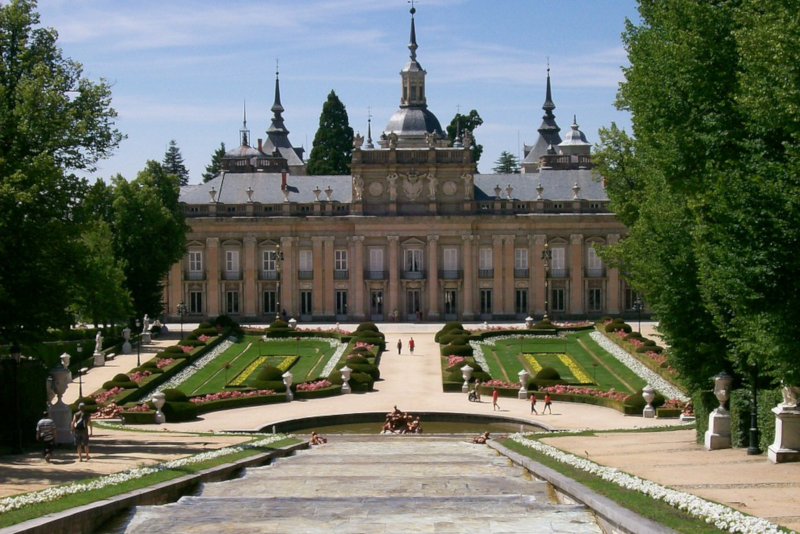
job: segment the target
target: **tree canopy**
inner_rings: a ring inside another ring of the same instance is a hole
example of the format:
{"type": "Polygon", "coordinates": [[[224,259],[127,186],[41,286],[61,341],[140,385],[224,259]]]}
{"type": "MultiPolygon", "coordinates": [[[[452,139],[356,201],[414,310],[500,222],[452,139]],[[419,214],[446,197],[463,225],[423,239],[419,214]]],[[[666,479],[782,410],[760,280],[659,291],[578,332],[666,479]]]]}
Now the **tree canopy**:
{"type": "Polygon", "coordinates": [[[55,29],[40,27],[34,1],[14,0],[0,6],[0,257],[5,258],[0,264],[0,333],[15,339],[40,337],[46,328],[70,323],[69,307],[79,289],[86,247],[83,238],[88,223],[81,202],[87,192],[88,182],[74,175],[74,171],[92,172],[100,159],[108,157],[124,137],[113,125],[117,114],[111,106],[110,86],[103,80],[93,82],[83,77],[80,64],[62,55],[55,29]]]}
{"type": "Polygon", "coordinates": [[[793,1],[732,0],[710,3],[699,0],[640,1],[641,23],[628,22],[622,38],[630,59],[618,96],[617,106],[632,113],[633,136],[612,128],[603,131],[596,161],[607,182],[612,206],[630,230],[628,238],[605,253],[608,260],[624,263],[629,279],[658,314],[674,363],[693,385],[709,387],[711,375],[724,366],[748,376],[755,371],[795,384],[800,383],[800,362],[794,354],[793,332],[800,319],[800,261],[796,254],[800,223],[800,71],[798,67],[800,24],[793,1]]]}
{"type": "Polygon", "coordinates": [[[175,175],[179,178],[179,185],[182,186],[188,185],[189,181],[189,172],[185,166],[184,161],[176,140],[172,139],[170,142],[167,150],[162,161],[162,165],[167,173],[175,175]]]}
{"type": "Polygon", "coordinates": [[[466,116],[459,113],[456,114],[446,129],[447,137],[452,143],[458,134],[463,138],[465,132],[471,132],[473,141],[471,145],[473,163],[478,164],[483,151],[483,146],[477,143],[474,133],[477,128],[484,123],[477,111],[473,109],[466,116]]]}
{"type": "Polygon", "coordinates": [[[313,141],[313,146],[306,167],[307,175],[341,175],[350,173],[350,164],[352,156],[353,140],[353,130],[350,126],[346,108],[335,93],[331,91],[323,105],[318,128],[313,141]]]}
{"type": "Polygon", "coordinates": [[[206,169],[202,176],[204,183],[209,181],[215,177],[222,167],[222,161],[226,151],[224,142],[222,142],[219,148],[214,151],[210,164],[206,166],[206,169]]]}
{"type": "Polygon", "coordinates": [[[495,162],[495,166],[492,171],[499,174],[513,174],[520,173],[520,166],[518,158],[514,155],[506,151],[503,151],[495,162]]]}

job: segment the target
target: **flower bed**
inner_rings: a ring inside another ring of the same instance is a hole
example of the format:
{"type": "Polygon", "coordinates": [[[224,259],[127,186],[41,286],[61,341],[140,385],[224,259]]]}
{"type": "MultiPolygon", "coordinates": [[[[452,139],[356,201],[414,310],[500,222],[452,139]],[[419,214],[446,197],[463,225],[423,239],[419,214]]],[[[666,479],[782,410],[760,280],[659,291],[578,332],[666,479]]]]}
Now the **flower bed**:
{"type": "Polygon", "coordinates": [[[313,391],[330,387],[333,384],[326,379],[322,379],[312,382],[298,383],[296,389],[298,391],[313,391]]]}
{"type": "Polygon", "coordinates": [[[199,397],[193,397],[188,400],[191,402],[197,404],[203,404],[209,402],[228,399],[242,398],[267,395],[274,395],[277,393],[273,390],[254,390],[252,391],[223,391],[199,397]]]}
{"type": "Polygon", "coordinates": [[[675,490],[623,472],[615,468],[606,467],[534,440],[528,439],[522,434],[514,434],[508,437],[512,440],[560,462],[594,475],[602,479],[627,489],[634,490],[666,503],[691,515],[702,519],[720,529],[731,533],[754,534],[777,534],[782,531],[779,526],[765,519],[746,515],[729,507],[702,499],[694,495],[675,490]]]}

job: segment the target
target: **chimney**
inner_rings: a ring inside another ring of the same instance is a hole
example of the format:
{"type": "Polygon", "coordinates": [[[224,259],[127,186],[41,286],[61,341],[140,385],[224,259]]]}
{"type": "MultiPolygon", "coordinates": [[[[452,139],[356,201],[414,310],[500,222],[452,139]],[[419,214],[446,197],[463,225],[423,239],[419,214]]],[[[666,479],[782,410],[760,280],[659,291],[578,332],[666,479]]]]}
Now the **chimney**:
{"type": "Polygon", "coordinates": [[[258,138],[258,151],[261,152],[262,152],[262,138],[258,138]]]}
{"type": "Polygon", "coordinates": [[[282,178],[281,185],[281,190],[283,191],[287,189],[287,181],[286,170],[281,171],[281,180],[282,178]]]}

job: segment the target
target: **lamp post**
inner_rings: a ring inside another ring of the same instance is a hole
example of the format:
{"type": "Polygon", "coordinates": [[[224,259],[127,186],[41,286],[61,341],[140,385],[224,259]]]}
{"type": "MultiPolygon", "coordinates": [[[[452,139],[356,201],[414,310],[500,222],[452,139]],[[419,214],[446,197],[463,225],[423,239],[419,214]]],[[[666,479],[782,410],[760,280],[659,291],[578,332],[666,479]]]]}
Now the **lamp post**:
{"type": "Polygon", "coordinates": [[[549,243],[545,243],[544,246],[541,257],[544,263],[544,271],[545,275],[544,280],[544,320],[548,319],[547,311],[548,313],[548,277],[550,262],[552,259],[552,252],[549,247],[549,243]]]}
{"type": "Polygon", "coordinates": [[[644,308],[644,303],[641,298],[641,296],[637,296],[637,299],[633,303],[633,310],[638,313],[638,329],[639,335],[641,332],[641,314],[644,308]]]}
{"type": "Polygon", "coordinates": [[[83,398],[82,387],[82,378],[83,374],[90,370],[86,367],[79,369],[79,398],[83,398]]]}
{"type": "Polygon", "coordinates": [[[187,308],[185,303],[182,300],[177,306],[177,312],[180,317],[180,323],[181,339],[183,339],[183,329],[184,317],[187,312],[187,308]]]}
{"type": "Polygon", "coordinates": [[[79,342],[76,348],[78,363],[82,362],[82,350],[83,350],[81,342],[80,344],[79,342]]]}
{"type": "MultiPolygon", "coordinates": [[[[140,366],[140,349],[141,345],[142,337],[141,333],[139,333],[139,338],[137,342],[137,367],[140,366]]],[[[140,322],[138,318],[137,318],[135,322],[136,328],[137,328],[137,332],[139,332],[140,322]]]]}
{"type": "Polygon", "coordinates": [[[19,375],[18,370],[21,357],[21,349],[15,342],[10,349],[10,353],[13,364],[14,408],[15,418],[13,429],[11,454],[23,454],[21,429],[20,418],[21,420],[19,393],[19,375]]]}
{"type": "Polygon", "coordinates": [[[752,381],[751,388],[752,401],[751,408],[751,421],[749,435],[749,445],[747,449],[747,455],[757,455],[762,453],[759,444],[758,415],[757,402],[757,379],[758,375],[757,368],[753,366],[751,380],[752,381]]]}

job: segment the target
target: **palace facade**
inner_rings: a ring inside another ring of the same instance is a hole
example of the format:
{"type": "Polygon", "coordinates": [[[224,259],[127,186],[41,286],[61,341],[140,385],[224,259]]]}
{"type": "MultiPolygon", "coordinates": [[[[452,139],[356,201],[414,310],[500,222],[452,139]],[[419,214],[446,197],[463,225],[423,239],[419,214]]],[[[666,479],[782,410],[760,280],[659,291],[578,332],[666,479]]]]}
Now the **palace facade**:
{"type": "Polygon", "coordinates": [[[594,245],[617,242],[627,231],[609,210],[602,181],[593,171],[589,144],[575,121],[562,140],[555,116],[548,71],[543,120],[536,143],[526,147],[522,174],[477,174],[471,156],[469,131],[449,143],[436,116],[426,107],[425,70],[418,63],[413,7],[408,62],[401,72],[401,104],[374,144],[370,125],[366,137],[355,137],[350,176],[306,176],[302,149],[292,147],[284,121],[277,76],[272,122],[264,140],[252,147],[245,120],[238,148],[227,152],[220,175],[205,184],[184,188],[181,197],[190,227],[185,258],[171,268],[163,295],[168,317],[177,318],[177,303],[185,302],[190,317],[200,319],[227,313],[242,322],[268,322],[283,311],[300,321],[425,320],[468,320],[523,319],[529,315],[562,318],[616,314],[632,309],[634,297],[615,268],[607,268],[595,252],[594,245]],[[547,248],[550,257],[546,267],[542,257],[547,248]]]}

